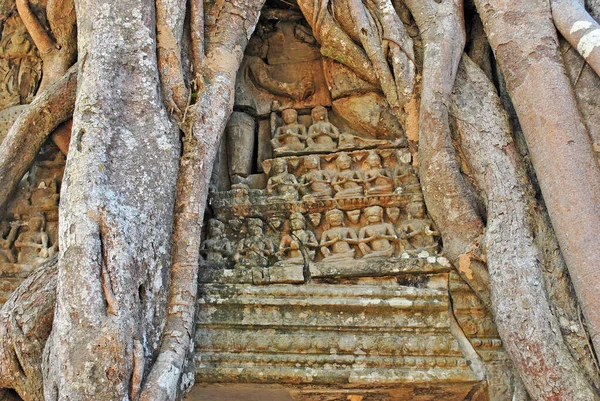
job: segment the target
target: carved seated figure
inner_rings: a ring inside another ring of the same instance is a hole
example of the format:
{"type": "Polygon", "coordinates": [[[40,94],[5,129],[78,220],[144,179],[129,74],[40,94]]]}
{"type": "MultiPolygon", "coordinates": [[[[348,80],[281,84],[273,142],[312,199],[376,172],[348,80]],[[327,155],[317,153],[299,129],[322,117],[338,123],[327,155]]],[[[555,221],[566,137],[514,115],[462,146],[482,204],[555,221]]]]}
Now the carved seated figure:
{"type": "Polygon", "coordinates": [[[304,165],[307,171],[300,179],[300,184],[305,186],[306,195],[302,199],[328,199],[332,197],[331,178],[327,171],[320,170],[320,158],[315,155],[311,155],[304,158],[304,165]]]}
{"type": "Polygon", "coordinates": [[[219,266],[227,265],[229,258],[233,255],[232,250],[232,245],[225,235],[225,224],[216,219],[210,219],[208,223],[209,233],[209,238],[205,240],[201,246],[200,251],[204,255],[207,262],[219,266]]]}
{"type": "Polygon", "coordinates": [[[14,250],[12,246],[17,236],[17,233],[21,222],[15,221],[9,223],[5,221],[0,221],[0,263],[15,263],[16,259],[14,250]]]}
{"type": "Polygon", "coordinates": [[[305,149],[305,142],[307,139],[307,134],[306,127],[303,125],[298,123],[296,110],[292,109],[287,109],[282,112],[282,117],[284,124],[276,129],[274,137],[271,141],[271,143],[275,152],[291,151],[297,151],[305,149]]]}
{"type": "Polygon", "coordinates": [[[376,152],[371,151],[366,159],[363,167],[365,176],[366,188],[365,194],[368,196],[383,195],[387,195],[393,193],[393,180],[386,169],[382,167],[381,158],[376,152]]]}
{"type": "Polygon", "coordinates": [[[234,258],[236,268],[253,267],[267,267],[275,255],[275,246],[271,239],[265,236],[263,232],[263,221],[257,218],[247,218],[248,236],[240,241],[237,246],[234,258]]]}
{"type": "Polygon", "coordinates": [[[379,206],[372,206],[365,209],[364,213],[368,225],[360,229],[359,234],[359,247],[365,258],[389,257],[393,255],[395,250],[395,244],[398,240],[395,230],[392,224],[383,222],[383,209],[379,206]]]}
{"type": "Polygon", "coordinates": [[[293,213],[290,218],[291,229],[291,233],[286,234],[282,237],[279,248],[279,251],[284,257],[288,263],[303,264],[305,256],[310,260],[314,260],[315,250],[319,245],[316,237],[313,232],[306,230],[306,224],[304,216],[300,213],[293,213]]]}
{"type": "Polygon", "coordinates": [[[271,176],[267,182],[266,195],[272,197],[272,199],[293,201],[298,200],[299,195],[298,190],[299,184],[295,176],[289,173],[286,159],[275,159],[272,169],[271,176]]]}
{"type": "Polygon", "coordinates": [[[327,114],[327,110],[322,106],[318,106],[312,109],[311,115],[313,122],[308,131],[308,139],[307,143],[310,150],[317,151],[334,151],[337,147],[337,141],[339,137],[339,130],[332,124],[328,121],[327,114]]]}
{"type": "Polygon", "coordinates": [[[18,257],[17,262],[27,264],[36,264],[42,262],[54,254],[54,250],[49,244],[49,237],[44,228],[45,218],[39,215],[30,218],[27,224],[29,226],[29,230],[20,234],[14,244],[18,251],[18,257]]]}
{"type": "Polygon", "coordinates": [[[394,184],[396,187],[396,192],[405,192],[420,191],[420,186],[419,181],[415,172],[412,166],[407,163],[403,163],[399,162],[394,172],[394,184]]]}
{"type": "Polygon", "coordinates": [[[323,261],[332,261],[354,259],[355,250],[351,245],[358,245],[358,238],[354,229],[344,226],[343,221],[343,212],[337,208],[326,212],[326,220],[330,228],[322,233],[320,245],[321,252],[324,257],[323,261]]]}
{"type": "Polygon", "coordinates": [[[438,246],[436,237],[440,235],[438,231],[432,228],[432,221],[425,216],[424,208],[421,202],[411,202],[407,208],[408,218],[401,225],[402,232],[401,236],[405,243],[405,249],[424,250],[430,252],[436,252],[438,246]]]}
{"type": "Polygon", "coordinates": [[[339,154],[339,155],[336,161],[336,165],[338,170],[332,181],[333,188],[335,192],[335,198],[342,198],[363,197],[363,183],[364,183],[361,172],[351,169],[352,158],[347,153],[343,152],[339,154]]]}

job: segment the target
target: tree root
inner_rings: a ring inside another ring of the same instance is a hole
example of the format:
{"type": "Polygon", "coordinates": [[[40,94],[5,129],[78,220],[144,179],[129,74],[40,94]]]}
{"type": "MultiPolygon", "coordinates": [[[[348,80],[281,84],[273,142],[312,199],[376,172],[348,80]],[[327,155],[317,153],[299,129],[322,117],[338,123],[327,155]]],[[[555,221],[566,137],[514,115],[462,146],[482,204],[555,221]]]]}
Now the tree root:
{"type": "Polygon", "coordinates": [[[505,347],[528,391],[534,400],[560,399],[573,401],[596,400],[600,399],[571,355],[562,337],[559,324],[551,311],[542,274],[542,257],[535,241],[534,223],[531,214],[534,202],[533,191],[528,183],[525,171],[512,141],[508,119],[491,83],[474,63],[465,56],[458,72],[451,110],[453,121],[461,148],[467,157],[479,187],[485,194],[488,212],[485,239],[491,286],[493,315],[505,347]]]}
{"type": "Polygon", "coordinates": [[[522,2],[517,0],[475,0],[476,4],[497,59],[506,79],[507,87],[519,119],[546,206],[577,295],[583,311],[596,352],[600,349],[600,300],[597,295],[600,291],[600,278],[597,273],[597,254],[600,247],[600,171],[563,65],[555,29],[552,23],[549,5],[543,1],[522,2]]]}
{"type": "Polygon", "coordinates": [[[598,75],[600,75],[600,26],[595,19],[590,16],[581,2],[577,0],[551,0],[552,16],[556,27],[566,40],[575,48],[598,75]]]}
{"type": "Polygon", "coordinates": [[[7,388],[14,389],[24,401],[44,401],[42,373],[42,360],[44,346],[51,330],[56,298],[57,257],[54,256],[31,273],[11,295],[0,311],[0,388],[7,388]]]}
{"type": "Polygon", "coordinates": [[[63,77],[41,94],[37,96],[34,100],[21,114],[15,122],[0,146],[0,215],[5,208],[10,196],[23,176],[31,166],[41,146],[56,127],[71,117],[74,109],[77,83],[77,65],[73,65],[63,77]]]}
{"type": "Polygon", "coordinates": [[[462,3],[460,0],[446,1],[439,3],[432,0],[406,0],[406,4],[411,11],[420,30],[425,47],[419,128],[419,172],[425,200],[429,213],[441,232],[444,243],[444,254],[456,267],[461,276],[474,291],[487,308],[491,308],[489,289],[489,277],[484,264],[478,260],[480,252],[479,242],[483,234],[483,222],[474,206],[473,195],[467,187],[461,174],[451,137],[448,116],[448,106],[456,72],[463,50],[465,38],[462,3]]]}

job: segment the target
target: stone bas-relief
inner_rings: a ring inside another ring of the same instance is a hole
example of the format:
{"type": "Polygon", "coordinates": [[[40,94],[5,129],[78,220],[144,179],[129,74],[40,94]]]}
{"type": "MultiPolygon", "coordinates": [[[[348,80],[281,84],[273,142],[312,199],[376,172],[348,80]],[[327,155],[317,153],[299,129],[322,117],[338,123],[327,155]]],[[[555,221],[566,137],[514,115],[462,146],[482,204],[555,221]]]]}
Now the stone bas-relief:
{"type": "Polygon", "coordinates": [[[4,219],[0,221],[0,305],[4,302],[12,290],[40,263],[46,260],[58,251],[58,206],[61,181],[65,163],[65,157],[54,145],[48,144],[43,147],[33,166],[23,179],[7,208],[4,219]]]}
{"type": "Polygon", "coordinates": [[[451,290],[455,317],[489,368],[489,400],[500,401],[510,392],[509,364],[490,317],[472,292],[452,270],[450,263],[441,254],[441,236],[428,216],[416,168],[414,148],[409,147],[403,129],[374,88],[337,63],[322,57],[300,14],[266,9],[249,47],[236,92],[235,108],[220,152],[219,173],[209,199],[212,215],[207,222],[208,234],[202,245],[199,278],[201,288],[196,347],[197,381],[208,383],[272,383],[296,386],[298,400],[346,400],[351,393],[369,399],[464,400],[480,383],[460,348],[449,311],[451,290]]]}

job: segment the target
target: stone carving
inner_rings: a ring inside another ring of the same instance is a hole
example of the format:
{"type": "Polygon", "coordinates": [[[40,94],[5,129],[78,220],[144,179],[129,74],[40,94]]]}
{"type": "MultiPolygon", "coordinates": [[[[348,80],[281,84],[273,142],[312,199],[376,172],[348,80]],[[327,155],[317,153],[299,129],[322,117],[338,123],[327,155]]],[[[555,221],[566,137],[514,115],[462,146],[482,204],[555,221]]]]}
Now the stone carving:
{"type": "Polygon", "coordinates": [[[276,159],[273,165],[271,176],[268,181],[266,191],[267,196],[269,196],[274,200],[284,200],[293,201],[299,198],[298,189],[300,186],[295,176],[289,173],[286,159],[276,159]]]}
{"type": "Polygon", "coordinates": [[[296,109],[287,109],[282,112],[282,117],[284,124],[276,129],[274,137],[271,141],[271,143],[275,152],[304,150],[307,137],[306,127],[298,122],[296,109]]]}
{"type": "Polygon", "coordinates": [[[31,102],[36,92],[41,76],[41,61],[33,44],[30,37],[16,12],[3,23],[0,45],[0,72],[2,77],[0,84],[0,111],[8,107],[31,102]]]}
{"type": "Polygon", "coordinates": [[[337,147],[337,141],[339,137],[339,130],[334,125],[329,122],[327,115],[327,110],[322,106],[317,106],[312,110],[311,115],[313,122],[308,131],[308,141],[307,141],[309,148],[313,151],[334,151],[337,147]]]}
{"type": "Polygon", "coordinates": [[[275,245],[271,239],[264,235],[263,228],[263,223],[261,219],[255,218],[247,218],[247,224],[248,236],[239,241],[233,258],[236,263],[235,268],[256,267],[267,267],[276,255],[275,245]]]}
{"type": "Polygon", "coordinates": [[[225,224],[216,219],[210,219],[208,224],[209,230],[209,238],[202,243],[200,252],[204,255],[207,262],[219,266],[223,266],[227,265],[229,260],[233,255],[233,248],[231,243],[225,234],[225,224]]]}
{"type": "Polygon", "coordinates": [[[351,246],[359,243],[357,235],[354,229],[344,226],[343,213],[341,210],[335,209],[326,213],[326,220],[330,227],[329,229],[323,232],[320,243],[320,249],[325,261],[334,261],[354,259],[355,249],[351,246]]]}
{"type": "Polygon", "coordinates": [[[42,262],[55,253],[54,248],[50,246],[48,233],[45,230],[45,219],[43,215],[33,215],[26,224],[28,226],[28,230],[19,234],[19,235],[13,244],[18,251],[18,257],[17,262],[22,263],[37,264],[42,262]]]}
{"type": "Polygon", "coordinates": [[[401,225],[402,235],[406,248],[409,249],[424,250],[429,252],[433,252],[437,251],[438,243],[436,239],[440,234],[437,230],[433,229],[431,220],[426,217],[422,203],[418,202],[413,202],[407,207],[408,217],[401,225]]]}
{"type": "Polygon", "coordinates": [[[301,184],[305,185],[304,189],[305,195],[303,199],[327,199],[332,197],[331,179],[330,175],[327,171],[320,168],[320,160],[318,156],[314,155],[309,155],[304,158],[304,166],[307,171],[300,179],[301,184]]]}
{"type": "Polygon", "coordinates": [[[359,247],[365,258],[389,257],[393,255],[395,251],[395,245],[398,240],[395,230],[392,224],[383,222],[383,209],[379,206],[373,206],[365,209],[364,213],[367,221],[367,225],[359,230],[359,247]]]}
{"type": "Polygon", "coordinates": [[[309,260],[314,260],[315,254],[315,250],[319,245],[316,237],[313,232],[306,230],[306,224],[304,216],[300,213],[293,213],[290,218],[291,232],[283,235],[279,247],[279,251],[288,263],[294,263],[303,264],[306,258],[309,260]]]}
{"type": "Polygon", "coordinates": [[[363,168],[365,171],[365,179],[366,189],[365,193],[367,196],[392,194],[393,190],[393,180],[389,175],[388,171],[382,167],[381,160],[378,154],[372,151],[370,151],[363,168]]]}
{"type": "Polygon", "coordinates": [[[337,156],[336,165],[338,170],[332,182],[335,193],[335,198],[350,198],[363,196],[364,192],[363,186],[364,182],[361,171],[351,169],[352,159],[347,153],[343,152],[337,156]]]}
{"type": "Polygon", "coordinates": [[[20,226],[20,222],[14,221],[9,223],[6,221],[2,221],[0,224],[0,262],[9,263],[15,263],[16,261],[15,250],[12,248],[16,238],[20,226]]]}

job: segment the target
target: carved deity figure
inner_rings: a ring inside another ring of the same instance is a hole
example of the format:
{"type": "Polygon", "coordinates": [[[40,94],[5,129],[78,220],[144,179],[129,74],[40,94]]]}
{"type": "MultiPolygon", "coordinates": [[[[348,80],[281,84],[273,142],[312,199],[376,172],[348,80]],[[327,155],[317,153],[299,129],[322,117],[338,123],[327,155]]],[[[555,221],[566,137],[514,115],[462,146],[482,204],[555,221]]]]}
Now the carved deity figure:
{"type": "Polygon", "coordinates": [[[371,151],[367,157],[363,166],[365,177],[366,189],[365,194],[368,196],[392,194],[393,190],[393,180],[386,169],[382,167],[381,158],[376,152],[371,151]]]}
{"type": "Polygon", "coordinates": [[[257,218],[247,218],[248,236],[240,241],[237,246],[234,258],[236,268],[251,267],[267,267],[270,261],[276,254],[275,246],[271,239],[265,236],[263,230],[263,221],[257,218]]]}
{"type": "Polygon", "coordinates": [[[420,186],[419,181],[415,172],[412,166],[407,163],[403,163],[399,162],[396,167],[394,173],[394,184],[396,187],[396,192],[405,192],[420,191],[420,186]]]}
{"type": "Polygon", "coordinates": [[[311,115],[313,122],[308,131],[308,140],[307,142],[311,150],[324,151],[334,151],[337,147],[337,141],[339,137],[339,132],[337,128],[328,121],[327,110],[324,106],[318,106],[312,109],[311,115]]]}
{"type": "Polygon", "coordinates": [[[29,227],[28,231],[20,233],[14,244],[18,251],[17,263],[40,263],[54,254],[54,250],[49,243],[49,237],[44,228],[45,220],[43,215],[34,215],[29,220],[27,224],[29,227]]]}
{"type": "Polygon", "coordinates": [[[306,194],[303,199],[328,199],[332,197],[333,192],[331,186],[331,177],[327,171],[321,170],[320,165],[320,158],[315,155],[309,155],[304,158],[304,166],[308,171],[300,178],[300,184],[305,186],[306,194]]]}
{"type": "Polygon", "coordinates": [[[363,197],[363,183],[364,183],[361,172],[351,169],[352,159],[347,153],[343,152],[339,154],[339,155],[336,161],[336,165],[338,170],[332,181],[333,188],[335,192],[335,198],[342,198],[363,197]]]}
{"type": "Polygon", "coordinates": [[[360,229],[359,234],[359,247],[363,254],[363,258],[368,258],[387,257],[392,256],[395,250],[395,244],[398,240],[395,230],[392,224],[383,222],[383,209],[379,206],[372,206],[365,209],[364,213],[368,225],[360,229]]]}
{"type": "Polygon", "coordinates": [[[266,195],[276,199],[293,201],[298,200],[299,195],[298,192],[299,184],[295,176],[288,172],[287,161],[284,159],[275,159],[272,168],[271,176],[267,182],[266,195]]]}
{"type": "Polygon", "coordinates": [[[304,264],[303,247],[304,249],[304,254],[309,260],[313,260],[315,255],[315,250],[319,245],[316,237],[313,232],[306,230],[306,224],[304,216],[300,213],[293,213],[290,218],[291,229],[291,233],[285,234],[282,237],[279,248],[280,254],[284,256],[288,263],[304,264]]]}
{"type": "Polygon", "coordinates": [[[361,210],[359,209],[355,210],[348,211],[347,210],[346,215],[349,221],[353,224],[358,224],[360,221],[361,214],[361,210]]]}
{"type": "Polygon", "coordinates": [[[282,117],[284,124],[276,129],[274,137],[271,141],[274,151],[278,152],[285,151],[297,151],[305,149],[305,142],[307,139],[307,131],[304,125],[298,123],[296,110],[292,109],[287,109],[282,112],[282,117]]]}
{"type": "Polygon", "coordinates": [[[14,250],[12,246],[17,236],[18,230],[20,225],[20,221],[14,221],[9,223],[5,221],[0,221],[0,262],[11,263],[15,263],[16,259],[14,250]]]}
{"type": "Polygon", "coordinates": [[[405,243],[406,249],[424,250],[430,252],[435,252],[437,249],[437,241],[435,237],[440,235],[438,231],[432,228],[432,221],[425,216],[424,208],[421,202],[411,202],[407,209],[408,217],[401,225],[402,232],[401,236],[405,243]]]}
{"type": "Polygon", "coordinates": [[[208,223],[209,233],[209,238],[202,243],[200,251],[205,257],[207,262],[220,266],[227,265],[229,258],[233,255],[232,250],[232,245],[225,235],[225,227],[224,223],[216,219],[210,219],[208,223]]]}
{"type": "Polygon", "coordinates": [[[326,220],[330,228],[322,233],[320,245],[321,252],[324,257],[324,261],[330,261],[354,259],[355,250],[351,245],[358,245],[358,238],[354,229],[344,226],[343,213],[340,209],[334,209],[326,212],[326,220]]]}

